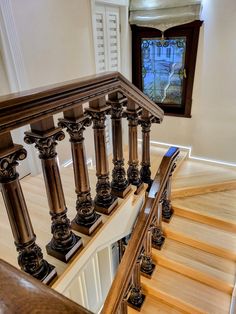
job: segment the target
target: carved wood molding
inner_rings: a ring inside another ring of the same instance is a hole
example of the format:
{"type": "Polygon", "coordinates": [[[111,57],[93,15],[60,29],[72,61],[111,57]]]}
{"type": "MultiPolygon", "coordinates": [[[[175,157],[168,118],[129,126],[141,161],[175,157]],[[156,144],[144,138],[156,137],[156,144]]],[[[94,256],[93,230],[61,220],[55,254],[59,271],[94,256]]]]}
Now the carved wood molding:
{"type": "Polygon", "coordinates": [[[31,124],[36,121],[57,113],[67,110],[84,103],[106,95],[113,92],[120,91],[126,96],[132,99],[139,106],[150,112],[153,116],[158,117],[161,121],[163,118],[163,111],[154,103],[149,99],[138,89],[118,72],[111,72],[104,74],[96,75],[49,86],[0,97],[0,134],[27,124],[31,124]]]}

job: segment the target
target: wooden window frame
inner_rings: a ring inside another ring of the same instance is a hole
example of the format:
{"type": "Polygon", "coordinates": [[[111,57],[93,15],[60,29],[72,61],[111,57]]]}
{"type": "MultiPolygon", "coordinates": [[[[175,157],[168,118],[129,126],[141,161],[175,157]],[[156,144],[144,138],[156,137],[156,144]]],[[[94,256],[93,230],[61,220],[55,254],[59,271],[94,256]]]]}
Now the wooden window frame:
{"type": "MultiPolygon", "coordinates": [[[[193,22],[171,28],[165,31],[164,35],[166,39],[173,37],[186,36],[186,45],[185,64],[186,78],[184,78],[183,87],[182,98],[182,102],[180,105],[172,104],[167,104],[157,103],[164,111],[166,115],[174,116],[178,116],[182,117],[191,118],[192,95],[197,52],[200,28],[203,22],[199,20],[193,22]]],[[[154,38],[161,37],[162,35],[161,31],[153,28],[143,27],[133,25],[131,26],[132,32],[132,82],[142,91],[142,78],[141,55],[141,38],[154,38]]]]}

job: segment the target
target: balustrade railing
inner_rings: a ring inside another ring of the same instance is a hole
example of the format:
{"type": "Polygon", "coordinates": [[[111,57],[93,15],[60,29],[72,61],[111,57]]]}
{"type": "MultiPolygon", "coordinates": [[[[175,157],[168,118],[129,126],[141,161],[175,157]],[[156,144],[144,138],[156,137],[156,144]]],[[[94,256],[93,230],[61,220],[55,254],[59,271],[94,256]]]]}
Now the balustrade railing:
{"type": "Polygon", "coordinates": [[[160,248],[164,240],[161,227],[162,214],[165,220],[169,220],[172,213],[170,198],[170,180],[178,150],[173,148],[164,158],[159,171],[153,182],[151,178],[150,147],[150,129],[152,123],[161,123],[164,112],[118,72],[113,72],[55,85],[0,97],[0,184],[18,255],[18,262],[21,269],[48,285],[56,275],[56,268],[46,261],[40,248],[36,243],[36,238],[21,187],[17,170],[18,162],[26,158],[27,153],[23,146],[13,143],[10,131],[24,125],[30,125],[30,130],[25,133],[25,143],[34,145],[41,163],[51,220],[51,229],[52,237],[46,247],[47,253],[66,263],[83,247],[82,239],[72,231],[92,236],[94,231],[102,225],[102,218],[100,213],[108,215],[115,211],[119,198],[123,198],[129,193],[132,184],[137,187],[136,194],[142,189],[146,182],[149,186],[149,192],[144,211],[140,214],[131,239],[120,265],[120,269],[113,285],[117,295],[110,293],[104,307],[103,313],[114,313],[118,310],[125,314],[127,301],[139,305],[144,297],[140,291],[140,271],[150,277],[154,267],[151,256],[151,244],[160,248]],[[65,200],[57,158],[57,146],[65,137],[64,128],[69,135],[73,165],[76,200],[74,218],[71,223],[67,215],[68,210],[65,200]],[[89,174],[86,162],[86,149],[84,139],[84,130],[89,127],[93,127],[95,150],[97,183],[95,199],[92,199],[89,174]],[[109,169],[107,158],[105,131],[106,115],[111,115],[112,125],[113,159],[113,169],[109,169]],[[126,118],[128,120],[129,160],[124,162],[122,124],[126,118]],[[140,164],[138,156],[138,128],[140,124],[142,129],[142,159],[140,164]],[[55,126],[53,115],[63,111],[63,117],[55,126]],[[128,164],[128,169],[126,174],[126,164],[128,164]],[[131,287],[130,294],[127,287],[131,287]],[[89,106],[84,108],[86,102],[89,106]],[[123,278],[122,271],[126,274],[123,278]],[[128,270],[124,268],[128,264],[128,270]]]}
{"type": "Polygon", "coordinates": [[[158,233],[163,239],[161,224],[162,214],[160,205],[162,203],[166,193],[166,187],[170,177],[175,167],[179,149],[175,147],[171,147],[163,158],[159,168],[155,177],[143,208],[139,215],[127,247],[121,261],[111,287],[103,308],[102,313],[107,314],[113,314],[117,313],[122,314],[127,312],[127,303],[132,307],[139,311],[143,303],[145,296],[142,292],[140,281],[140,271],[150,278],[155,266],[152,261],[151,254],[151,249],[150,245],[151,239],[155,237],[156,229],[158,229],[158,233]]]}

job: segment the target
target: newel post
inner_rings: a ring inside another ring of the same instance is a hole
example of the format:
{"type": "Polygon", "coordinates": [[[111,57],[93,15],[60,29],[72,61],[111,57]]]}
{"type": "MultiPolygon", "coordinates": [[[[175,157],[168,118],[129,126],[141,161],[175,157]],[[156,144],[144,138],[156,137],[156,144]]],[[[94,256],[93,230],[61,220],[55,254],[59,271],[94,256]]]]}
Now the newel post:
{"type": "Polygon", "coordinates": [[[162,247],[165,241],[165,237],[163,236],[162,225],[162,206],[163,200],[161,200],[158,204],[158,205],[155,217],[153,222],[152,229],[152,247],[157,248],[155,249],[161,250],[162,247]]]}
{"type": "Polygon", "coordinates": [[[84,142],[84,138],[83,134],[86,127],[90,126],[92,122],[91,117],[86,114],[84,114],[82,105],[77,108],[64,112],[64,119],[59,119],[59,126],[65,128],[68,133],[70,137],[73,165],[75,184],[75,189],[77,196],[76,207],[77,213],[72,223],[72,228],[77,231],[89,235],[91,235],[102,222],[102,217],[95,212],[93,203],[90,191],[90,187],[89,176],[87,167],[86,152],[84,142]]]}
{"type": "Polygon", "coordinates": [[[47,284],[56,276],[56,271],[54,266],[53,266],[43,259],[43,255],[39,246],[35,243],[36,239],[24,197],[19,180],[19,175],[16,169],[18,162],[25,159],[28,154],[22,145],[13,144],[10,132],[5,134],[0,135],[0,184],[3,197],[6,208],[12,231],[16,247],[19,254],[18,257],[18,263],[21,269],[38,279],[47,284]]]}
{"type": "Polygon", "coordinates": [[[47,253],[65,262],[69,261],[82,244],[82,240],[71,231],[70,221],[67,217],[67,209],[64,196],[58,164],[56,159],[57,155],[56,150],[57,141],[63,140],[65,136],[61,128],[55,128],[53,120],[53,116],[42,120],[31,125],[31,132],[25,132],[25,142],[28,144],[35,144],[35,146],[38,150],[41,161],[44,179],[50,211],[51,219],[52,219],[51,232],[53,236],[50,242],[46,247],[47,253]]]}
{"type": "Polygon", "coordinates": [[[141,181],[139,168],[138,151],[138,133],[137,135],[138,129],[137,130],[138,125],[139,117],[140,110],[139,110],[137,105],[130,99],[128,99],[127,109],[124,113],[124,116],[127,117],[128,122],[129,134],[129,158],[128,165],[129,165],[127,173],[129,183],[136,186],[137,188],[136,194],[137,193],[142,189],[143,185],[142,181],[141,181]]]}
{"type": "Polygon", "coordinates": [[[122,133],[122,121],[123,105],[127,103],[127,98],[118,92],[109,94],[109,99],[107,102],[111,107],[112,132],[113,152],[113,161],[114,167],[112,173],[112,183],[111,181],[112,194],[122,198],[124,198],[126,194],[130,191],[131,187],[126,177],[126,172],[124,166],[123,148],[122,133]]]}
{"type": "Polygon", "coordinates": [[[98,212],[105,214],[109,214],[115,208],[118,203],[117,197],[111,194],[111,185],[109,179],[109,169],[108,165],[106,147],[105,130],[105,126],[106,114],[110,113],[110,106],[107,105],[105,97],[102,97],[89,103],[89,108],[85,110],[92,117],[94,134],[95,151],[96,161],[96,174],[97,178],[96,191],[96,196],[94,200],[95,208],[98,212]]]}

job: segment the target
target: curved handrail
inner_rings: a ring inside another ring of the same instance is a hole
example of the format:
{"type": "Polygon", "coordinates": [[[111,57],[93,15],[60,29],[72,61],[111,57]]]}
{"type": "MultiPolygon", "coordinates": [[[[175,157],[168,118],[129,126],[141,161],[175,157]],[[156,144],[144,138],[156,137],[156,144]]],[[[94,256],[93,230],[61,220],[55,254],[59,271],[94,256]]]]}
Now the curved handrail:
{"type": "Polygon", "coordinates": [[[76,106],[82,105],[84,103],[113,92],[120,91],[126,96],[134,100],[137,105],[147,110],[154,116],[158,118],[161,122],[164,114],[163,110],[159,107],[146,96],[136,87],[131,83],[122,75],[118,72],[107,72],[105,73],[86,77],[74,80],[39,88],[11,94],[0,97],[0,134],[6,132],[24,125],[32,123],[38,120],[63,111],[68,110],[76,106]]]}
{"type": "Polygon", "coordinates": [[[141,252],[145,236],[147,234],[148,230],[152,223],[155,215],[158,204],[160,201],[168,179],[175,165],[176,159],[179,153],[179,148],[171,147],[163,158],[155,177],[151,188],[145,203],[136,223],[130,240],[120,264],[118,270],[107,297],[102,312],[104,314],[112,314],[116,313],[128,289],[129,284],[135,264],[141,252]]]}

